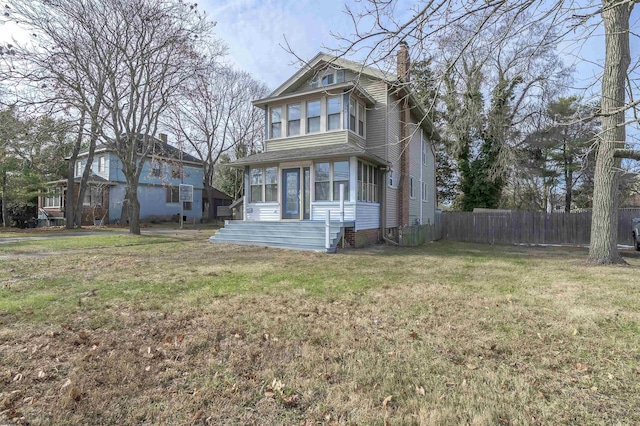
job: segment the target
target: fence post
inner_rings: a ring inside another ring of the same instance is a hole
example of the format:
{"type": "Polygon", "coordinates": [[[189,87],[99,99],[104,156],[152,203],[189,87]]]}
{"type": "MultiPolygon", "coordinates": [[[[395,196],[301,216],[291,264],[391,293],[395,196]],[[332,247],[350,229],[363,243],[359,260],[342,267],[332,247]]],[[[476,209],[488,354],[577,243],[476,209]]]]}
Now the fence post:
{"type": "Polygon", "coordinates": [[[330,211],[328,208],[327,213],[325,220],[325,248],[328,249],[330,248],[330,211]]]}
{"type": "Polygon", "coordinates": [[[344,223],[344,214],[345,216],[344,209],[344,184],[340,184],[340,219],[341,223],[344,223]]]}

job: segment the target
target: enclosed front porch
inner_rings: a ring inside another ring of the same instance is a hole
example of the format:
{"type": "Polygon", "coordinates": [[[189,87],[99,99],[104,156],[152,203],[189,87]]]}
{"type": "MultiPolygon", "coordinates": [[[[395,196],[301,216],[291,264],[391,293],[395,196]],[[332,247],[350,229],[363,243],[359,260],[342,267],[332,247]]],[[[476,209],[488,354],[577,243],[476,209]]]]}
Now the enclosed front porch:
{"type": "Polygon", "coordinates": [[[245,201],[243,218],[247,221],[325,221],[328,216],[331,222],[352,222],[356,230],[380,228],[380,192],[382,173],[379,166],[358,156],[341,157],[281,162],[274,164],[258,164],[245,167],[245,201]]]}

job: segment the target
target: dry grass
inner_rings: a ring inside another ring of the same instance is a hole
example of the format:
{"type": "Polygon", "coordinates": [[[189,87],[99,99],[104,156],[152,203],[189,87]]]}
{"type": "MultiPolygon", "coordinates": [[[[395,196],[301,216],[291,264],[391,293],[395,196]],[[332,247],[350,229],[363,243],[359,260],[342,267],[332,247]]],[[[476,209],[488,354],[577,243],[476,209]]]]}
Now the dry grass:
{"type": "Polygon", "coordinates": [[[628,257],[631,267],[588,267],[583,250],[539,249],[442,243],[411,249],[380,247],[332,255],[216,245],[175,237],[164,244],[125,246],[36,258],[0,261],[0,413],[16,424],[435,424],[636,424],[640,422],[640,318],[639,257],[628,257]]]}

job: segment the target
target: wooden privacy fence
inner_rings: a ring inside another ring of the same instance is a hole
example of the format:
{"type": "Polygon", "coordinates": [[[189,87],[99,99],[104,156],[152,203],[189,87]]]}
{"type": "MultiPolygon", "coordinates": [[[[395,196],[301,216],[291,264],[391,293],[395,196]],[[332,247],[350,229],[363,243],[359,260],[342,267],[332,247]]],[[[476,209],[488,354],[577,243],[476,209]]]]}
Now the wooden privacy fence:
{"type": "MultiPolygon", "coordinates": [[[[522,211],[505,211],[501,212],[442,212],[442,238],[446,240],[499,244],[523,243],[528,244],[557,244],[588,245],[590,240],[591,224],[591,212],[563,213],[553,213],[522,211]]],[[[640,209],[619,209],[618,244],[632,245],[631,220],[635,217],[640,217],[640,209]]]]}
{"type": "Polygon", "coordinates": [[[442,212],[438,210],[435,216],[435,223],[429,223],[424,225],[420,225],[401,227],[398,229],[400,246],[415,246],[424,244],[431,241],[442,239],[442,229],[441,224],[442,216],[442,212]]]}

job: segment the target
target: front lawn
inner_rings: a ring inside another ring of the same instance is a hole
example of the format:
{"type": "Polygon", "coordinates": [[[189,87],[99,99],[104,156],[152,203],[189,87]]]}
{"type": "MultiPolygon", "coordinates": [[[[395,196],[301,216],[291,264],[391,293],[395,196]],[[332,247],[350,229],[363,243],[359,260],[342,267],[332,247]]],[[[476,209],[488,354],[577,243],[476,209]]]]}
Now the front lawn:
{"type": "Polygon", "coordinates": [[[417,248],[378,247],[340,252],[336,255],[208,244],[205,233],[194,235],[80,237],[67,253],[51,239],[0,247],[0,416],[18,424],[428,424],[636,424],[640,422],[640,291],[640,257],[629,253],[629,267],[586,267],[586,250],[576,249],[511,247],[440,242],[417,248]]]}

